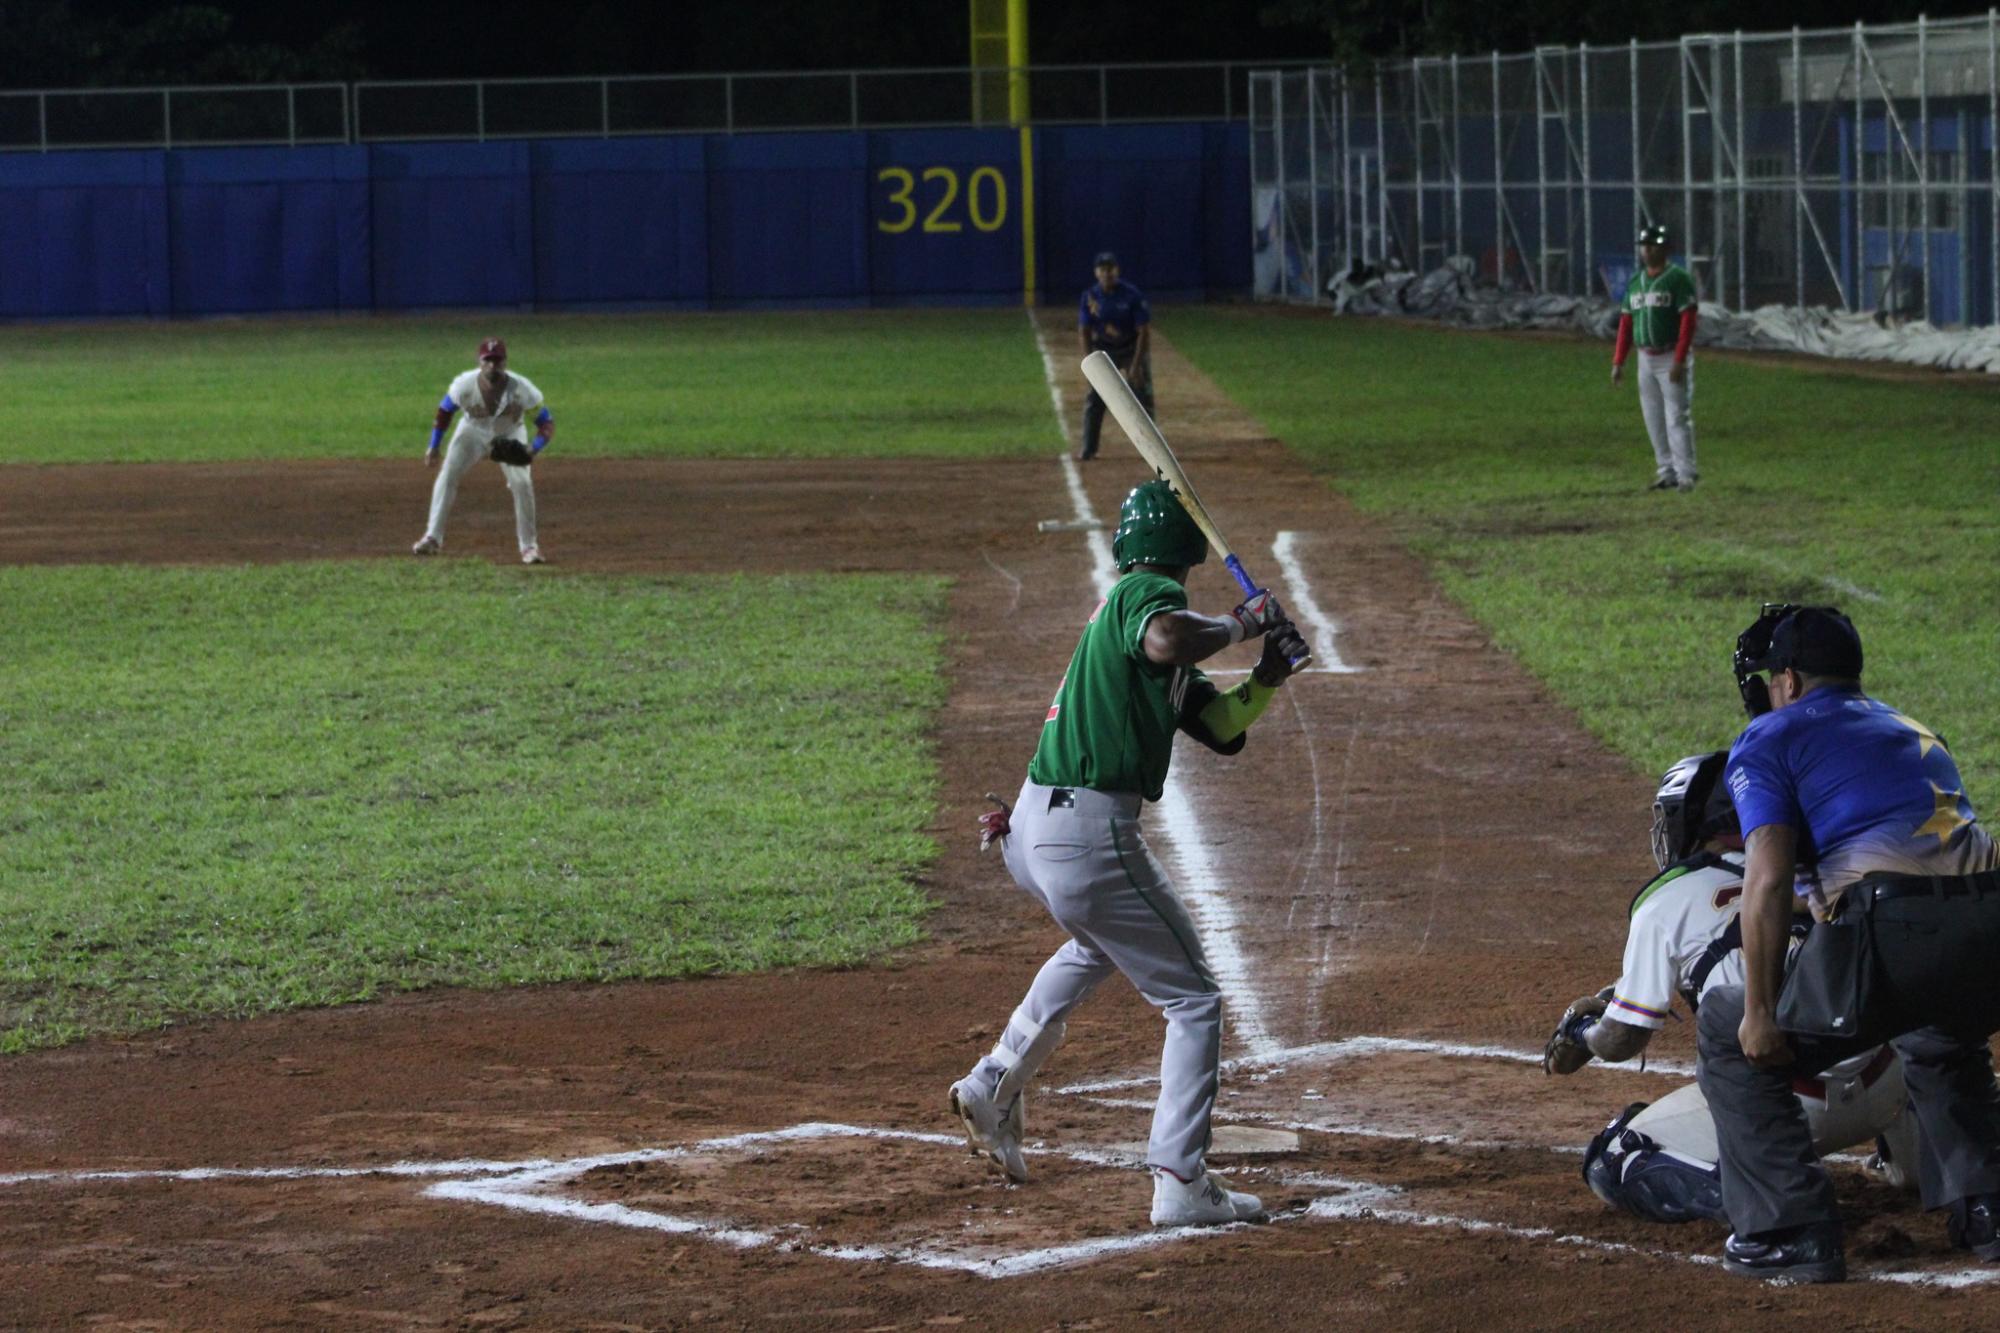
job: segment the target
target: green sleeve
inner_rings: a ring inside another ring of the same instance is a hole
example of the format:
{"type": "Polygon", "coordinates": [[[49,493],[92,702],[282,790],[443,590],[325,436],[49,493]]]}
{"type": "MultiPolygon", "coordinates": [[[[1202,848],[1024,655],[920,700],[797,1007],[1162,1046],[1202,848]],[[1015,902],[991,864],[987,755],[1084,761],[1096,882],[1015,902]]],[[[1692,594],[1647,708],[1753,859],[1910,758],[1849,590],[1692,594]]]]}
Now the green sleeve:
{"type": "Polygon", "coordinates": [[[1166,612],[1186,610],[1188,604],[1185,589],[1165,576],[1153,574],[1127,575],[1112,592],[1110,612],[1120,617],[1120,639],[1123,650],[1130,658],[1144,657],[1143,640],[1146,625],[1154,615],[1166,612]]]}

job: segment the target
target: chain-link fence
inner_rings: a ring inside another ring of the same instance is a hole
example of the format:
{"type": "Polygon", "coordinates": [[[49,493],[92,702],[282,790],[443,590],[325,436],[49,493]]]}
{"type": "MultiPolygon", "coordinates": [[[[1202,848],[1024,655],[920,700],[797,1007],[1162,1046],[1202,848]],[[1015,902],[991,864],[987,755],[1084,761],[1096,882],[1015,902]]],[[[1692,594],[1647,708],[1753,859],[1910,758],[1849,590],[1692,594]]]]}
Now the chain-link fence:
{"type": "Polygon", "coordinates": [[[951,127],[995,123],[993,81],[1026,77],[1029,117],[1036,124],[1242,120],[1247,114],[1251,66],[1238,61],[1033,67],[993,71],[950,68],[699,75],[129,89],[75,89],[0,93],[0,151],[652,135],[677,133],[951,127]]]}
{"type": "Polygon", "coordinates": [[[1432,268],[1457,255],[1502,288],[1572,294],[1621,293],[1634,265],[1633,237],[1640,223],[1664,223],[1707,298],[1743,310],[1770,303],[1874,311],[1949,325],[2000,323],[2000,19],[1988,16],[1836,30],[1687,36],[1676,42],[1382,62],[1363,77],[1331,69],[1259,71],[1250,82],[1252,182],[1259,294],[1290,300],[1323,300],[1330,280],[1351,264],[1432,268]]]}

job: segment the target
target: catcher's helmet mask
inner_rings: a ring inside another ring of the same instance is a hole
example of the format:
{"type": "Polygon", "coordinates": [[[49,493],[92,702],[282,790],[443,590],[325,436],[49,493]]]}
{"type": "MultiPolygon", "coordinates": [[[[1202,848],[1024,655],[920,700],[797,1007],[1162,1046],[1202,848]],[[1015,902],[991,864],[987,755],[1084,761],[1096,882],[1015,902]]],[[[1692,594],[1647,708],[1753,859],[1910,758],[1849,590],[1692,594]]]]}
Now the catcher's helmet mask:
{"type": "Polygon", "coordinates": [[[1837,607],[1764,603],[1758,618],[1738,636],[1732,665],[1748,716],[1753,720],[1771,710],[1768,682],[1762,673],[1790,669],[1813,675],[1858,679],[1863,669],[1863,647],[1851,621],[1837,607]]]}
{"type": "Polygon", "coordinates": [[[1172,568],[1190,566],[1204,562],[1208,553],[1208,542],[1165,479],[1154,479],[1134,488],[1121,505],[1120,520],[1112,542],[1114,561],[1121,574],[1140,563],[1172,568]]]}
{"type": "Polygon", "coordinates": [[[1654,859],[1660,871],[1689,857],[1716,833],[1736,828],[1737,818],[1726,783],[1720,781],[1729,755],[1725,749],[1681,758],[1663,776],[1654,800],[1651,842],[1654,859]]]}

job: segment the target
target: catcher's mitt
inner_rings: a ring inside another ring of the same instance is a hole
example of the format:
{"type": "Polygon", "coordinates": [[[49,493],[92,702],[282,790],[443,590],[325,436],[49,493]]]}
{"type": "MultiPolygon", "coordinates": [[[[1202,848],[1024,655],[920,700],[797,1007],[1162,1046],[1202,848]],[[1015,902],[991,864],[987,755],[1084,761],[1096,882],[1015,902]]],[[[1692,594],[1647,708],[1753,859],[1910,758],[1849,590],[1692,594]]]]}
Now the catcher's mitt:
{"type": "Polygon", "coordinates": [[[1594,995],[1580,997],[1568,1006],[1545,1045],[1543,1060],[1545,1073],[1567,1075],[1575,1072],[1595,1057],[1585,1038],[1585,1031],[1605,1013],[1611,993],[1611,987],[1594,995]]]}
{"type": "Polygon", "coordinates": [[[497,462],[523,467],[532,466],[534,455],[527,445],[521,441],[509,438],[495,438],[491,444],[490,457],[497,462]]]}

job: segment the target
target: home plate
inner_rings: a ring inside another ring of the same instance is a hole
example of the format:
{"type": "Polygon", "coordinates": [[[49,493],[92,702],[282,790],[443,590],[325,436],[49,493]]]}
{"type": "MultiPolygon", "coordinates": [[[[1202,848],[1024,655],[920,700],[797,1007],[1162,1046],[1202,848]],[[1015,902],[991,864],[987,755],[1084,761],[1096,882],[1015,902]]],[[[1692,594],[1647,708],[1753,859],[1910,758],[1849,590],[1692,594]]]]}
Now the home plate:
{"type": "MultiPolygon", "coordinates": [[[[1299,1134],[1293,1131],[1245,1124],[1220,1124],[1213,1127],[1209,1152],[1210,1156],[1250,1156],[1291,1154],[1299,1150],[1299,1134]]],[[[1114,1151],[1123,1152],[1141,1159],[1145,1157],[1148,1145],[1142,1142],[1116,1145],[1114,1151]]]]}

